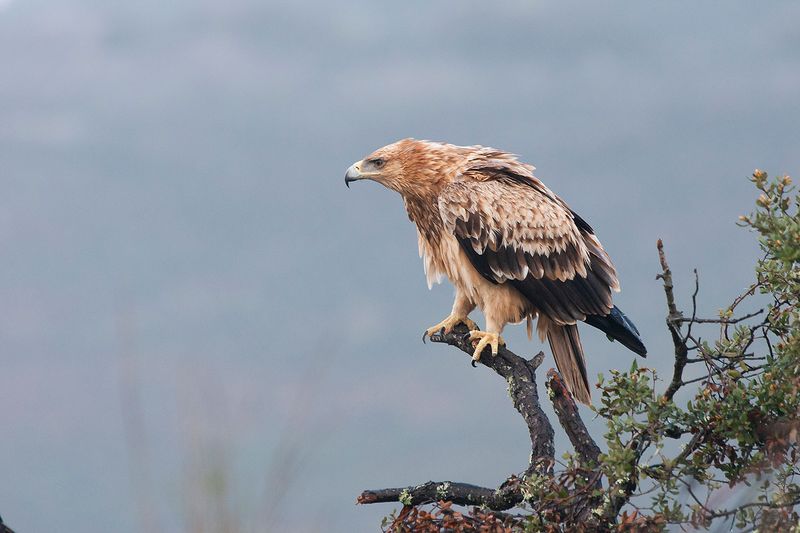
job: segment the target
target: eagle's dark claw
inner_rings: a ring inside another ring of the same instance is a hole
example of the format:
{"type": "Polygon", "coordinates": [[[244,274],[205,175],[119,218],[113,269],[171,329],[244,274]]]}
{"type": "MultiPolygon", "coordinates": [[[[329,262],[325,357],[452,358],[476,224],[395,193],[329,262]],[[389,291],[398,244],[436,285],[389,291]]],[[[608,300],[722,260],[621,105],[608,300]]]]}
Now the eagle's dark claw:
{"type": "Polygon", "coordinates": [[[424,332],[422,338],[424,344],[427,337],[433,342],[442,342],[445,334],[445,327],[442,327],[436,330],[432,329],[434,328],[429,329],[424,332]]]}
{"type": "Polygon", "coordinates": [[[440,342],[443,340],[445,333],[445,329],[443,326],[442,328],[430,336],[431,340],[436,342],[440,342]]]}

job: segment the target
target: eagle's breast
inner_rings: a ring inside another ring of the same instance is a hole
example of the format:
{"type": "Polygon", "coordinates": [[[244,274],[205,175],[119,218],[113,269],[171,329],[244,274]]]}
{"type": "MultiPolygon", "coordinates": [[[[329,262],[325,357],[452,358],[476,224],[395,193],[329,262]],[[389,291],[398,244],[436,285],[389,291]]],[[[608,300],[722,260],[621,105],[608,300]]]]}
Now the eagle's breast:
{"type": "MultiPolygon", "coordinates": [[[[533,306],[512,285],[505,283],[492,283],[477,271],[454,235],[446,230],[440,217],[437,222],[431,223],[427,218],[421,223],[413,217],[419,212],[413,208],[408,210],[410,219],[417,225],[418,235],[419,254],[423,261],[427,282],[430,289],[434,283],[440,283],[445,276],[458,289],[464,292],[475,305],[483,310],[489,304],[504,322],[517,323],[533,312],[533,306]]],[[[438,206],[434,206],[432,211],[439,218],[438,206]]]]}

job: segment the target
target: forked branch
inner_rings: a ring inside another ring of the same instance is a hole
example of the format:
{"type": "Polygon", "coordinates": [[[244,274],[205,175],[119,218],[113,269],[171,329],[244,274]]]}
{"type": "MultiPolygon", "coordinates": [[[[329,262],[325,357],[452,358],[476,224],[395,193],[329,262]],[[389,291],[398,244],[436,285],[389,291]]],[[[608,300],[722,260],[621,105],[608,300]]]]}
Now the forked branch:
{"type": "MultiPolygon", "coordinates": [[[[400,502],[406,505],[417,505],[439,501],[450,501],[462,505],[480,505],[496,511],[506,510],[522,502],[523,498],[522,486],[524,479],[532,474],[552,476],[554,461],[553,427],[541,407],[536,380],[536,370],[541,364],[544,356],[541,352],[528,361],[501,345],[498,355],[493,357],[487,353],[481,358],[480,363],[493,370],[507,381],[513,405],[524,419],[529,431],[531,443],[531,454],[528,467],[520,477],[513,475],[497,489],[482,487],[464,483],[431,481],[415,486],[364,491],[358,498],[357,502],[362,504],[388,502],[400,502]]],[[[582,464],[596,465],[600,450],[588,432],[579,414],[575,402],[557,372],[551,370],[548,374],[547,386],[560,422],[574,446],[582,464]]],[[[431,341],[448,344],[456,347],[471,357],[474,350],[470,341],[468,327],[459,324],[452,332],[435,334],[430,337],[431,341]]]]}

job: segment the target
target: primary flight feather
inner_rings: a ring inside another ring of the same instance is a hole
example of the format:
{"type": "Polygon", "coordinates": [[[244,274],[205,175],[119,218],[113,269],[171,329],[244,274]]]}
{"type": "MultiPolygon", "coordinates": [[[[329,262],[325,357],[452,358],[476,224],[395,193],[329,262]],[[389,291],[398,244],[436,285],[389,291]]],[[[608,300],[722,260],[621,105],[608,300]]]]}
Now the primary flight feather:
{"type": "Polygon", "coordinates": [[[532,174],[535,167],[519,162],[515,155],[483,146],[465,147],[442,143],[405,139],[379,149],[350,167],[345,176],[346,184],[363,178],[375,181],[401,194],[409,217],[417,226],[420,255],[423,259],[429,285],[446,275],[457,289],[451,315],[425,332],[429,335],[465,322],[475,345],[473,360],[478,360],[486,346],[496,356],[505,324],[527,320],[530,337],[532,320],[537,319],[537,331],[542,341],[547,337],[558,368],[577,400],[589,404],[590,392],[583,350],[576,323],[581,320],[605,332],[639,355],[646,356],[646,350],[633,323],[612,303],[612,292],[620,291],[615,268],[590,226],[532,174]],[[467,315],[478,306],[486,318],[486,330],[481,330],[467,315]]]}

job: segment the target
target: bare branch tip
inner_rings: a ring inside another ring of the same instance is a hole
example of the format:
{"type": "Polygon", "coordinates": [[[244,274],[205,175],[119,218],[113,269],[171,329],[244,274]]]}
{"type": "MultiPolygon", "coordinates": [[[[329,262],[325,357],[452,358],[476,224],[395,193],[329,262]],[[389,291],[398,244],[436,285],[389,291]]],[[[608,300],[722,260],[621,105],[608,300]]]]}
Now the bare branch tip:
{"type": "Polygon", "coordinates": [[[541,351],[535,355],[528,361],[532,368],[537,370],[539,366],[543,363],[545,355],[543,351],[541,351]]]}

